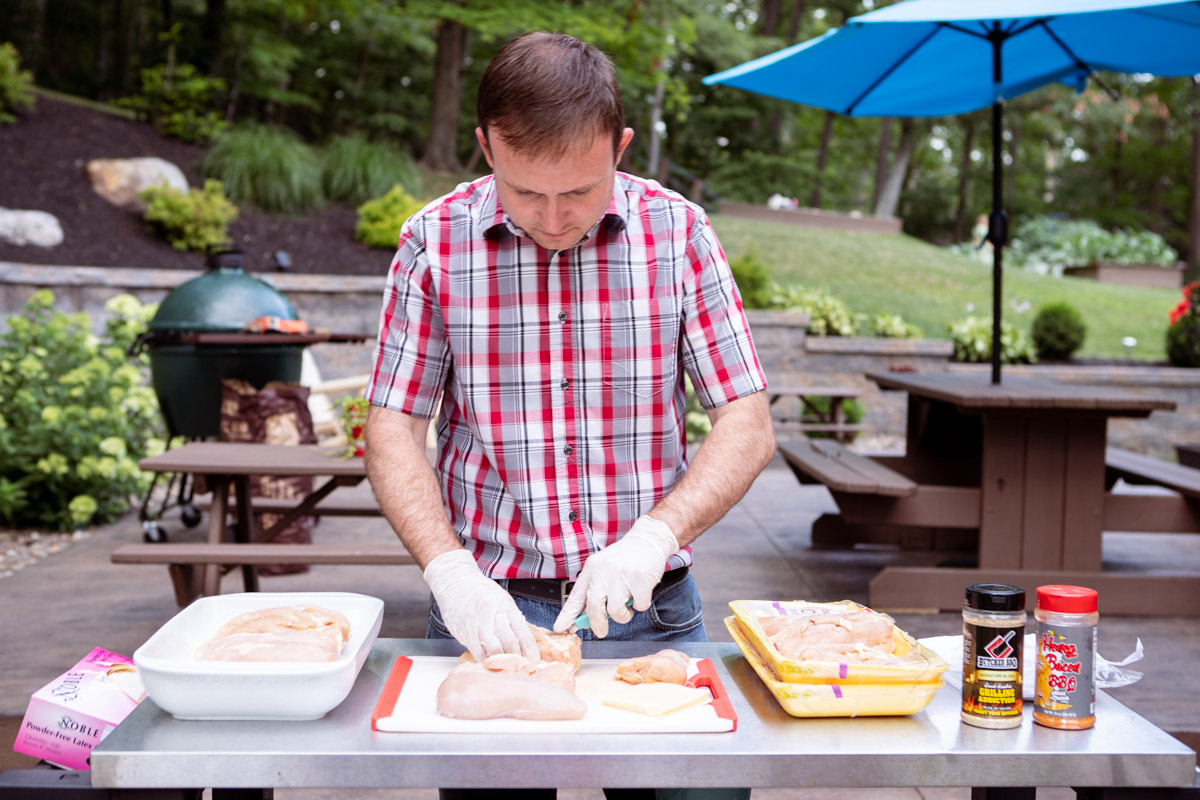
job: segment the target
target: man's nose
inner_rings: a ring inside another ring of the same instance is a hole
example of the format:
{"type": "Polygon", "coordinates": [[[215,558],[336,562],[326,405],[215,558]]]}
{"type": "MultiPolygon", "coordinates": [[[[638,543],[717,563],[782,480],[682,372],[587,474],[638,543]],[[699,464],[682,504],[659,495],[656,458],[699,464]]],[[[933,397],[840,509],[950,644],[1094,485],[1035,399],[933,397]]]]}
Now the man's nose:
{"type": "Polygon", "coordinates": [[[547,199],[545,210],[545,228],[551,232],[558,232],[560,229],[560,224],[562,220],[563,207],[560,201],[552,197],[547,199]]]}

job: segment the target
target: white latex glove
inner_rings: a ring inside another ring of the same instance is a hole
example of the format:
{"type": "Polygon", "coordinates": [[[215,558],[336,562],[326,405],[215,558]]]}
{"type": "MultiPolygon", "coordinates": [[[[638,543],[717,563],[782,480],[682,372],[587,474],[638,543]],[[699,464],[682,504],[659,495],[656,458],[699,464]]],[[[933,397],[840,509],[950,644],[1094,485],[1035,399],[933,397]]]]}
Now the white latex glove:
{"type": "Polygon", "coordinates": [[[433,559],[422,573],[433,594],[441,613],[442,619],[450,633],[471,652],[476,661],[481,662],[489,656],[501,653],[519,654],[533,661],[541,660],[532,630],[510,595],[497,583],[483,574],[471,554],[461,548],[447,552],[433,559]]]}
{"type": "Polygon", "coordinates": [[[679,549],[678,540],[667,525],[644,514],[637,519],[628,532],[614,544],[589,557],[554,625],[555,632],[566,631],[585,608],[595,635],[603,639],[608,633],[608,617],[620,623],[628,623],[634,614],[625,604],[632,597],[634,611],[644,611],[650,607],[653,589],[663,577],[668,558],[679,549]]]}

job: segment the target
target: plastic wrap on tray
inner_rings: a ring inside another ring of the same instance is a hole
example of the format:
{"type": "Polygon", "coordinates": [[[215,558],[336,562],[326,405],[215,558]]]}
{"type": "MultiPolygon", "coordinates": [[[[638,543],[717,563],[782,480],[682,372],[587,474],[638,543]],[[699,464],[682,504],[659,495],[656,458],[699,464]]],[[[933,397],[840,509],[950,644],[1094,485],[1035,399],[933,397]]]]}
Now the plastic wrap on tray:
{"type": "Polygon", "coordinates": [[[824,614],[835,615],[869,611],[866,607],[854,602],[817,603],[802,601],[759,601],[742,600],[730,602],[733,618],[746,642],[751,644],[779,681],[786,683],[812,683],[846,685],[877,684],[915,684],[941,680],[940,676],[949,667],[945,661],[898,627],[893,628],[893,647],[891,656],[862,662],[854,659],[826,660],[798,660],[782,655],[764,629],[761,620],[803,614],[824,614]]]}
{"type": "Polygon", "coordinates": [[[841,683],[791,683],[779,680],[760,655],[758,649],[746,637],[737,619],[732,616],[724,618],[726,626],[749,663],[789,715],[802,718],[907,715],[916,713],[925,708],[944,684],[940,677],[924,682],[867,684],[848,685],[841,683]]]}

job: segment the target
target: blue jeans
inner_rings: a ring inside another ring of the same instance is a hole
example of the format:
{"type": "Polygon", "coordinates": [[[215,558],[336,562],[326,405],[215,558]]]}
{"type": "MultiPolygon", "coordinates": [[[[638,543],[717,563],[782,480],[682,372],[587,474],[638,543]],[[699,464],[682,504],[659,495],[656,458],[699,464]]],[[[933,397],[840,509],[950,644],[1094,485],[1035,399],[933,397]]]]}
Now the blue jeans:
{"type": "MultiPolygon", "coordinates": [[[[635,612],[630,623],[620,624],[610,619],[608,634],[603,641],[694,642],[708,642],[704,628],[700,596],[693,579],[689,576],[664,589],[652,598],[651,607],[643,612],[635,612]]],[[[604,789],[607,800],[737,800],[749,800],[750,789],[604,789]]],[[[555,800],[556,789],[439,789],[439,800],[555,800]]],[[[562,608],[559,603],[514,596],[514,601],[529,623],[550,629],[562,608]]],[[[435,600],[431,597],[426,639],[453,639],[443,622],[435,600]]],[[[598,640],[589,628],[577,632],[584,641],[598,640]]],[[[500,585],[506,587],[506,580],[499,580],[500,585]]]]}
{"type": "MultiPolygon", "coordinates": [[[[603,641],[694,642],[706,642],[700,596],[691,575],[687,575],[677,583],[666,588],[652,598],[651,607],[644,612],[636,612],[629,623],[621,624],[610,619],[608,635],[603,641]]],[[[513,596],[515,603],[530,624],[551,629],[561,609],[560,603],[513,596]]],[[[426,639],[453,639],[442,619],[435,600],[431,596],[428,626],[426,639]]],[[[598,640],[590,628],[577,632],[583,641],[598,640]]],[[[507,581],[499,580],[500,585],[506,587],[507,581]]]]}

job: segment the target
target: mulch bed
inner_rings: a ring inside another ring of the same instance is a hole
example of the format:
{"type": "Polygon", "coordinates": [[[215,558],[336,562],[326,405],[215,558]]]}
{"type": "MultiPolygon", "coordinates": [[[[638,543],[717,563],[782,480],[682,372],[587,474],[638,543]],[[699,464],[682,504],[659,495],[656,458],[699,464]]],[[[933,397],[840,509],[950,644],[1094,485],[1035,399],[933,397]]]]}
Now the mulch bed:
{"type": "MultiPolygon", "coordinates": [[[[94,158],[160,157],[180,166],[192,186],[203,185],[199,167],[205,149],[162,137],[151,126],[39,95],[34,109],[21,115],[16,124],[0,127],[0,208],[43,210],[57,216],[64,232],[64,242],[56,247],[17,246],[0,241],[0,261],[32,264],[202,270],[204,255],[176,250],[147,231],[138,213],[110,205],[93,191],[85,173],[85,163],[94,158]]],[[[275,217],[243,207],[229,230],[234,244],[246,253],[247,268],[254,271],[277,271],[274,253],[282,249],[290,255],[292,273],[379,275],[386,273],[392,253],[366,247],[354,239],[355,210],[333,204],[320,211],[296,218],[275,217]]]]}

